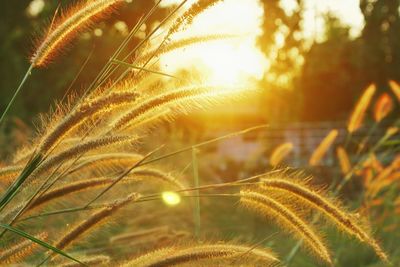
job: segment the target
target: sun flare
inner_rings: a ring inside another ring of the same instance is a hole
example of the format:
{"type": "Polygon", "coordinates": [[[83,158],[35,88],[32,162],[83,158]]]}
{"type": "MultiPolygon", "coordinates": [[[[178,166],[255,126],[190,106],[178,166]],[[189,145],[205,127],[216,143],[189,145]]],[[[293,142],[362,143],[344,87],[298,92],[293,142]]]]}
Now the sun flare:
{"type": "MultiPolygon", "coordinates": [[[[220,3],[196,17],[190,29],[175,35],[174,38],[178,39],[201,35],[212,34],[225,34],[236,35],[233,37],[191,46],[182,51],[172,52],[164,55],[161,59],[161,65],[164,71],[171,73],[175,73],[190,68],[201,74],[205,82],[216,84],[234,85],[247,83],[248,81],[261,79],[268,65],[267,60],[256,44],[257,37],[262,33],[261,26],[263,12],[262,8],[257,0],[233,0],[220,3]]],[[[168,1],[171,3],[175,1],[168,1]]]]}

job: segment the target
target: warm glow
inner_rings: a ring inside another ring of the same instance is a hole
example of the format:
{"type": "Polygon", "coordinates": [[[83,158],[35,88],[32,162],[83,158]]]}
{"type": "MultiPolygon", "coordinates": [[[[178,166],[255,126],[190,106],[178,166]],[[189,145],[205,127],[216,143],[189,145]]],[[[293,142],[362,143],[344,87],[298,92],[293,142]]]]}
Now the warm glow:
{"type": "Polygon", "coordinates": [[[161,58],[161,64],[166,72],[173,73],[183,69],[187,70],[188,66],[200,72],[205,79],[205,83],[232,85],[243,84],[250,80],[261,79],[268,65],[268,63],[262,53],[256,45],[257,36],[261,33],[261,24],[263,12],[262,8],[257,0],[232,0],[219,3],[196,18],[192,26],[184,32],[174,35],[175,39],[185,38],[191,36],[211,34],[233,34],[239,36],[233,38],[209,42],[197,45],[175,52],[169,53],[161,58]]]}
{"type": "MultiPolygon", "coordinates": [[[[196,18],[192,26],[184,32],[176,34],[173,38],[177,39],[204,34],[239,34],[238,38],[228,39],[204,43],[164,55],[161,59],[161,64],[165,72],[172,73],[182,70],[196,70],[201,73],[201,77],[206,77],[204,82],[229,85],[244,84],[252,80],[260,80],[266,73],[268,78],[269,61],[264,55],[256,44],[258,36],[262,34],[261,24],[264,16],[261,1],[257,0],[230,0],[223,1],[205,12],[196,18]]],[[[354,37],[359,35],[363,25],[363,18],[358,6],[359,0],[329,0],[325,1],[313,0],[306,0],[304,7],[304,20],[302,24],[302,35],[308,40],[323,40],[325,31],[324,16],[327,12],[331,12],[339,17],[345,25],[350,25],[350,34],[354,37]]],[[[281,4],[289,14],[299,7],[296,0],[282,0],[281,4]]],[[[181,0],[166,0],[161,3],[165,6],[181,3],[181,0]]],[[[279,44],[279,32],[277,36],[277,48],[285,43],[279,44]]],[[[276,81],[284,85],[288,81],[276,81]]],[[[196,2],[191,0],[186,4],[196,2]]],[[[268,19],[268,14],[265,14],[265,19],[268,19]]],[[[303,60],[300,56],[299,61],[303,60]]]]}
{"type": "Polygon", "coordinates": [[[177,205],[181,202],[181,198],[180,195],[174,192],[169,192],[167,191],[162,193],[162,199],[166,205],[167,204],[169,206],[173,206],[177,205]]]}

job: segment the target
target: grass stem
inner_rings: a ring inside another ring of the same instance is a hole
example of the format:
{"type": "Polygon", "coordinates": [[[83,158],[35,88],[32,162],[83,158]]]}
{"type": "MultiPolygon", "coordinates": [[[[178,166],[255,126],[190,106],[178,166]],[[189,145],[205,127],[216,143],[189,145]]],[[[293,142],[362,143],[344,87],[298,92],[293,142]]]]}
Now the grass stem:
{"type": "Polygon", "coordinates": [[[17,96],[21,90],[23,86],[26,82],[31,73],[34,67],[32,64],[29,67],[22,80],[15,92],[13,96],[9,102],[6,108],[3,112],[0,119],[0,125],[1,125],[5,117],[15,100],[17,96]]]}

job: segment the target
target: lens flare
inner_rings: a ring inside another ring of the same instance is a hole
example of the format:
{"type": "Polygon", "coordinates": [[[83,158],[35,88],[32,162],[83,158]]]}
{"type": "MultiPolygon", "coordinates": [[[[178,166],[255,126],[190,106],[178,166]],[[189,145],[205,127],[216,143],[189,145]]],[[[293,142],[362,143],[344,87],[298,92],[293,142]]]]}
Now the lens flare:
{"type": "Polygon", "coordinates": [[[174,206],[178,205],[181,201],[181,199],[180,195],[174,192],[170,192],[168,191],[162,193],[162,199],[165,204],[169,206],[174,206]]]}

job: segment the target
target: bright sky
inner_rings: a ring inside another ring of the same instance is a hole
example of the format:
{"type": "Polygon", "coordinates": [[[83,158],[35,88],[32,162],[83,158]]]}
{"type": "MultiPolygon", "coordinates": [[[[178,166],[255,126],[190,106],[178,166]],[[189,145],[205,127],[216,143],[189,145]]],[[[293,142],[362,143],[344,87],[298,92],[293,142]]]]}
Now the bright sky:
{"type": "MultiPolygon", "coordinates": [[[[351,36],[356,37],[359,35],[363,27],[364,21],[362,14],[359,8],[360,0],[306,0],[305,13],[305,32],[313,36],[316,30],[317,31],[317,35],[322,36],[324,28],[324,23],[323,18],[320,16],[325,13],[330,12],[337,16],[345,25],[349,25],[351,29],[350,32],[351,36]]],[[[293,0],[285,0],[285,2],[295,1],[293,0]]]]}
{"type": "MultiPolygon", "coordinates": [[[[173,73],[185,67],[192,66],[200,70],[208,78],[208,82],[216,83],[233,84],[251,79],[261,79],[268,68],[268,62],[256,45],[257,36],[261,34],[260,26],[264,15],[262,7],[259,0],[225,0],[198,16],[190,29],[177,37],[185,37],[202,34],[221,33],[235,33],[246,34],[241,38],[203,44],[168,54],[160,60],[165,72],[173,73]]],[[[344,24],[351,26],[351,35],[355,37],[360,34],[363,24],[363,18],[359,8],[359,0],[306,0],[305,6],[304,31],[305,36],[319,40],[323,39],[324,27],[324,21],[321,15],[327,12],[331,12],[339,17],[344,24]]],[[[297,7],[296,0],[282,0],[282,4],[289,13],[297,7]]],[[[165,6],[182,2],[180,0],[164,0],[165,6]]]]}
{"type": "Polygon", "coordinates": [[[175,38],[194,36],[198,35],[221,34],[240,34],[239,38],[226,39],[221,41],[216,41],[199,44],[177,52],[170,53],[161,59],[161,63],[165,71],[172,73],[181,68],[191,66],[202,71],[205,75],[201,75],[207,77],[207,82],[218,84],[234,84],[252,77],[255,78],[261,78],[265,69],[267,68],[267,62],[262,53],[256,46],[256,38],[261,32],[259,27],[261,22],[263,12],[257,0],[228,0],[211,8],[197,17],[190,28],[182,33],[178,33],[175,38]]]}
{"type": "MultiPolygon", "coordinates": [[[[260,0],[224,0],[196,18],[191,28],[175,38],[212,34],[241,34],[241,38],[210,42],[188,48],[183,51],[169,53],[161,58],[161,64],[166,72],[173,73],[185,67],[192,66],[202,71],[202,76],[209,77],[207,82],[229,84],[234,84],[253,79],[261,79],[270,66],[268,61],[256,45],[257,36],[261,34],[260,26],[264,15],[260,0]]],[[[351,27],[350,33],[354,38],[359,35],[363,26],[363,17],[359,9],[359,0],[305,0],[303,34],[318,41],[322,40],[324,35],[324,21],[322,15],[331,12],[340,18],[343,23],[351,27]]],[[[35,17],[42,11],[45,5],[44,0],[32,0],[26,11],[29,16],[35,17]]],[[[288,13],[297,8],[296,0],[279,0],[288,13]]],[[[183,0],[162,0],[162,6],[167,6],[181,2],[183,0]]],[[[189,0],[187,5],[195,0],[189,0]]],[[[268,14],[265,15],[268,20],[268,14]]]]}

